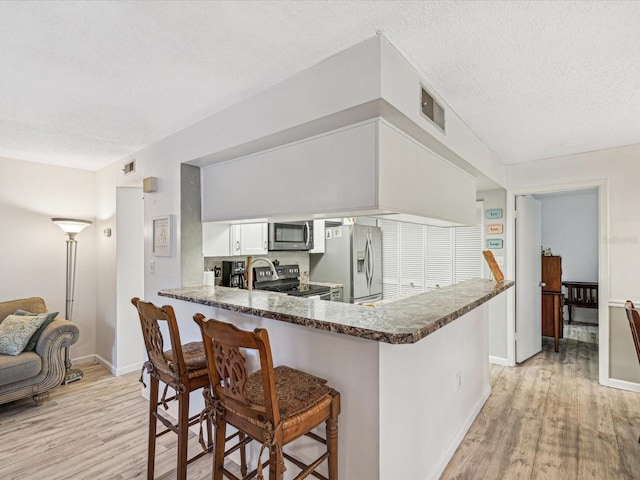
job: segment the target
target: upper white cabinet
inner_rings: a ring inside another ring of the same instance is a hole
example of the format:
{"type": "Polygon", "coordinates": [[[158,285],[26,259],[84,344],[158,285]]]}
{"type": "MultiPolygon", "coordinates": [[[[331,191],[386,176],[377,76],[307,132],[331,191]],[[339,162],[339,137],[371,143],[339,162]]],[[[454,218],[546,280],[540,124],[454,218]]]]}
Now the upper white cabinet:
{"type": "Polygon", "coordinates": [[[231,255],[230,242],[230,226],[231,225],[211,222],[206,222],[202,224],[203,243],[202,241],[204,257],[210,257],[227,256],[231,255]]]}
{"type": "Polygon", "coordinates": [[[415,223],[454,225],[470,225],[474,224],[475,178],[441,157],[382,119],[378,118],[255,154],[202,168],[202,216],[207,221],[229,221],[259,218],[303,218],[315,214],[329,215],[339,217],[385,214],[409,216],[415,223]],[[243,178],[242,195],[237,195],[237,184],[227,180],[231,178],[243,178]],[[279,194],[275,186],[282,184],[282,176],[286,175],[286,195],[279,194]]]}
{"type": "Polygon", "coordinates": [[[257,223],[255,224],[246,224],[234,225],[234,227],[240,226],[240,255],[263,255],[268,253],[268,223],[257,223]]]}
{"type": "Polygon", "coordinates": [[[203,225],[203,253],[205,257],[213,257],[247,255],[263,255],[267,253],[268,229],[268,223],[244,224],[237,224],[231,225],[222,223],[206,222],[203,225]]]}

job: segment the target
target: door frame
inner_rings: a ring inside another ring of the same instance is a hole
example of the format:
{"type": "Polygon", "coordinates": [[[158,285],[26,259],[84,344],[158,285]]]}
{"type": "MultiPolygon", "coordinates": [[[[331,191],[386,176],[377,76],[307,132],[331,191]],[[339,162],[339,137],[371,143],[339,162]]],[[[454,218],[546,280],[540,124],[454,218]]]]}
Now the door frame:
{"type": "MultiPolygon", "coordinates": [[[[608,304],[610,295],[609,274],[609,208],[608,179],[596,179],[595,180],[547,185],[507,191],[507,205],[510,227],[507,240],[512,252],[515,252],[515,196],[520,195],[531,195],[549,193],[557,193],[595,188],[598,196],[598,278],[599,288],[598,311],[599,335],[599,383],[605,386],[610,386],[609,365],[610,328],[609,321],[609,308],[608,304]]],[[[507,328],[508,360],[511,365],[516,365],[515,352],[515,301],[512,299],[508,307],[507,328]]],[[[514,278],[516,258],[512,253],[508,263],[508,272],[509,278],[514,278]]]]}

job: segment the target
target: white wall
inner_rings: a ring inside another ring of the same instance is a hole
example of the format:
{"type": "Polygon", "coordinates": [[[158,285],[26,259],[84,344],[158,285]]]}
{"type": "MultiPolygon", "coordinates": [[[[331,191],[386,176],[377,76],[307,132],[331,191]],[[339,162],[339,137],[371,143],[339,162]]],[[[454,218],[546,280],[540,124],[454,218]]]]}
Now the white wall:
{"type": "MultiPolygon", "coordinates": [[[[2,228],[0,239],[0,301],[36,296],[43,297],[50,311],[59,311],[62,317],[65,313],[66,236],[60,228],[51,222],[51,217],[67,217],[93,220],[95,215],[96,195],[96,173],[10,159],[0,158],[0,217],[2,228]]],[[[73,311],[73,321],[79,326],[80,338],[70,351],[72,360],[95,354],[96,266],[95,224],[78,233],[75,299],[73,311]]]]}
{"type": "MultiPolygon", "coordinates": [[[[542,245],[546,248],[551,248],[554,255],[562,256],[562,281],[575,281],[598,282],[598,198],[597,191],[589,190],[579,190],[574,192],[536,196],[541,201],[542,217],[542,245]]],[[[582,322],[597,323],[597,311],[592,309],[573,308],[573,320],[582,322]]]]}
{"type": "MultiPolygon", "coordinates": [[[[497,364],[506,365],[510,364],[508,342],[507,301],[508,297],[513,295],[512,288],[503,295],[499,295],[489,303],[489,354],[490,361],[497,364]]],[[[509,223],[507,222],[506,193],[505,189],[495,189],[497,190],[481,191],[477,192],[477,199],[484,201],[484,210],[499,208],[503,209],[503,218],[498,220],[491,220],[484,218],[485,229],[483,250],[486,250],[486,239],[493,238],[503,240],[503,248],[492,250],[497,261],[502,262],[501,269],[507,278],[506,260],[508,252],[508,244],[506,240],[509,223]],[[503,224],[503,234],[486,234],[486,226],[490,224],[503,224]]],[[[485,261],[484,268],[484,278],[490,278],[490,271],[485,261]]]]}
{"type": "MultiPolygon", "coordinates": [[[[558,186],[558,190],[568,183],[590,185],[603,181],[606,188],[608,206],[607,211],[598,213],[608,219],[608,225],[599,240],[608,252],[608,270],[600,264],[600,276],[608,279],[609,287],[608,291],[600,287],[601,306],[620,309],[625,299],[630,299],[640,303],[640,212],[638,208],[640,204],[640,170],[638,166],[640,159],[640,145],[632,145],[593,152],[507,166],[507,184],[510,190],[519,191],[527,190],[533,193],[558,186]]],[[[627,328],[611,328],[607,347],[601,345],[601,351],[609,352],[609,376],[613,379],[632,381],[624,372],[629,368],[639,369],[638,360],[629,354],[629,350],[617,346],[631,342],[631,335],[627,328]]],[[[612,314],[611,321],[621,321],[622,316],[612,314]]],[[[600,309],[599,315],[609,315],[600,309]]],[[[601,329],[607,327],[600,322],[601,329]]]]}
{"type": "Polygon", "coordinates": [[[140,369],[144,360],[144,344],[138,315],[131,303],[131,297],[144,297],[144,212],[143,193],[141,188],[118,187],[117,192],[117,227],[116,231],[117,253],[117,317],[115,337],[113,348],[117,348],[112,363],[116,373],[121,374],[140,369]]]}

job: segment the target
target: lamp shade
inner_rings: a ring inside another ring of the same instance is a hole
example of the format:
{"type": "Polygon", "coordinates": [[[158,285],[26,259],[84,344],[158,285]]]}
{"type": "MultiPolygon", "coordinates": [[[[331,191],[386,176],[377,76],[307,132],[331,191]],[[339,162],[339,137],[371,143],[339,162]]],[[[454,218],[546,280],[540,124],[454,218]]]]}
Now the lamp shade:
{"type": "Polygon", "coordinates": [[[92,224],[92,222],[87,220],[67,218],[52,218],[51,220],[62,229],[65,233],[74,235],[82,231],[83,229],[92,224]]]}

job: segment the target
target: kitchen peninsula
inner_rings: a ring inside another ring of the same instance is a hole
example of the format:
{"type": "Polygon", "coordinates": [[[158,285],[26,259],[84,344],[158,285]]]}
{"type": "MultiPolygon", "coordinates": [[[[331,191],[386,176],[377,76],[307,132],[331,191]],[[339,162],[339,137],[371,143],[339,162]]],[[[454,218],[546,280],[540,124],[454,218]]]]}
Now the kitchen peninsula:
{"type": "MultiPolygon", "coordinates": [[[[438,478],[453,453],[490,393],[488,351],[488,320],[492,299],[512,286],[513,282],[507,281],[497,284],[491,280],[475,279],[426,293],[369,306],[310,300],[262,291],[247,291],[222,287],[200,286],[161,290],[158,295],[190,303],[190,310],[202,312],[205,316],[233,323],[244,329],[265,328],[269,331],[275,364],[286,364],[326,378],[342,395],[342,411],[339,421],[339,466],[341,478],[352,480],[416,480],[438,478]]],[[[316,452],[296,451],[297,456],[310,457],[316,452]]]]}

